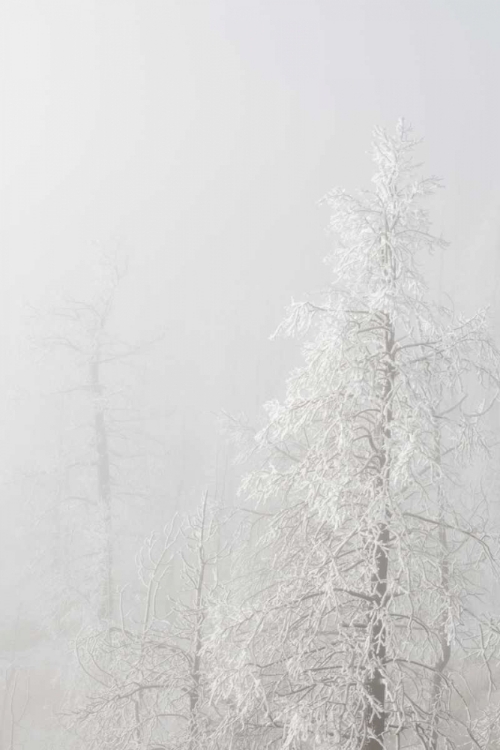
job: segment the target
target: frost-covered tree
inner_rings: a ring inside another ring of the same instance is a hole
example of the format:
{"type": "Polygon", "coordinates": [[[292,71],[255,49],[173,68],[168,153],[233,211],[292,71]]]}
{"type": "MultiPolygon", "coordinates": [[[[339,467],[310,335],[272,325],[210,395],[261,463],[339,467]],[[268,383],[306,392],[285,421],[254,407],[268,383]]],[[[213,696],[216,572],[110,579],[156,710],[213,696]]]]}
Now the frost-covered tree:
{"type": "Polygon", "coordinates": [[[95,684],[90,696],[80,710],[78,723],[88,749],[105,750],[160,750],[200,750],[209,747],[217,717],[210,700],[208,675],[212,668],[213,655],[207,647],[211,607],[221,585],[220,578],[229,549],[221,537],[222,513],[207,494],[196,512],[186,517],[180,524],[175,521],[162,535],[153,535],[145,544],[139,556],[139,571],[143,586],[143,617],[141,622],[124,622],[122,627],[86,635],[79,642],[79,662],[95,684]]]}
{"type": "Polygon", "coordinates": [[[226,716],[219,742],[232,747],[334,748],[377,750],[383,747],[458,747],[473,741],[475,725],[467,693],[465,659],[477,670],[482,669],[481,620],[485,604],[477,605],[485,565],[492,564],[493,537],[488,527],[484,487],[474,488],[488,452],[487,412],[496,399],[500,376],[500,356],[488,334],[484,311],[465,319],[433,303],[419,268],[422,252],[441,248],[442,241],[432,235],[424,200],[436,190],[438,180],[420,178],[413,157],[417,143],[402,121],[393,136],[377,129],[372,147],[376,170],[371,189],[354,195],[337,189],[326,196],[337,246],[327,260],[333,278],[319,299],[294,305],[279,331],[291,335],[305,335],[304,364],[290,373],[284,402],[267,405],[268,423],[254,438],[254,467],[243,482],[242,491],[254,519],[244,564],[246,577],[238,579],[239,594],[233,606],[222,605],[214,641],[220,645],[219,670],[213,693],[234,707],[226,716]]]}

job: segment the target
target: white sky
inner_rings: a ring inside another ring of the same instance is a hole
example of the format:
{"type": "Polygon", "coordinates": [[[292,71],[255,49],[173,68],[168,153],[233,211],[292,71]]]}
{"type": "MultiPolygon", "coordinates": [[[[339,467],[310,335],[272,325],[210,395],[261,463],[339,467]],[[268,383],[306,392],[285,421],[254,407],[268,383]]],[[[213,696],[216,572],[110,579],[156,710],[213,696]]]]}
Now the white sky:
{"type": "Polygon", "coordinates": [[[282,377],[279,345],[267,341],[289,299],[316,287],[322,280],[326,217],[317,207],[317,200],[333,185],[364,186],[372,169],[366,154],[373,124],[392,125],[403,114],[426,140],[421,152],[429,171],[443,177],[448,189],[440,195],[435,212],[438,228],[453,242],[444,264],[445,285],[466,304],[494,303],[499,274],[500,162],[500,110],[498,93],[500,5],[496,0],[44,0],[4,0],[0,7],[0,234],[2,266],[0,277],[0,334],[9,353],[1,379],[6,391],[21,375],[15,353],[22,338],[21,305],[42,299],[68,281],[77,285],[95,245],[117,238],[130,250],[131,266],[119,313],[121,325],[133,334],[158,326],[167,326],[170,359],[162,363],[159,379],[172,398],[195,411],[251,408],[274,394],[282,377]]]}

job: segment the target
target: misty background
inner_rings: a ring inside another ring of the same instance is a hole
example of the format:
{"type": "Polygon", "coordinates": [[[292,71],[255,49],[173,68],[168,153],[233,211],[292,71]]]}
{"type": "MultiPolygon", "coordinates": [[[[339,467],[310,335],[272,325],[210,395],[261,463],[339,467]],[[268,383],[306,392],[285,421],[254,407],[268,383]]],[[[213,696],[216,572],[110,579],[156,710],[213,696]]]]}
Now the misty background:
{"type": "Polygon", "coordinates": [[[110,325],[117,335],[133,342],[159,337],[157,343],[133,364],[130,391],[165,443],[164,495],[144,523],[144,532],[168,521],[175,509],[191,507],[229,459],[217,426],[219,412],[244,413],[253,421],[264,401],[282,394],[283,379],[295,357],[292,345],[268,341],[289,301],[323,285],[327,214],[317,203],[332,186],[366,187],[372,171],[368,152],[373,125],[390,127],[403,115],[425,141],[420,150],[427,171],[444,178],[445,187],[433,204],[434,229],[451,243],[443,255],[428,262],[432,285],[466,311],[490,305],[497,339],[500,333],[500,201],[499,4],[492,0],[182,0],[5,0],[0,6],[0,240],[1,244],[0,305],[2,364],[0,375],[2,514],[0,553],[2,600],[7,603],[0,622],[4,644],[11,639],[31,530],[40,521],[17,480],[31,472],[49,472],[57,461],[63,418],[53,395],[64,386],[68,364],[32,349],[33,320],[65,292],[83,300],[90,293],[101,250],[116,247],[128,258],[128,271],[117,292],[110,325]]]}

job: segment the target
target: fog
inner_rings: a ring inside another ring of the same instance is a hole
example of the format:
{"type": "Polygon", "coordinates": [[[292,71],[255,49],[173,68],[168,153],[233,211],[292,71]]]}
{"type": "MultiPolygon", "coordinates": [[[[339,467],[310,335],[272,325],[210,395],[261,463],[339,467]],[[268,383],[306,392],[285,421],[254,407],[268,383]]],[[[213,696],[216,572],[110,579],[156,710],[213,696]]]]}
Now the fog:
{"type": "MultiPolygon", "coordinates": [[[[322,261],[333,241],[325,232],[329,211],[318,203],[331,187],[368,188],[373,168],[368,154],[374,126],[392,129],[402,116],[424,140],[417,152],[426,172],[444,179],[431,208],[433,230],[450,244],[423,263],[432,291],[469,315],[481,306],[490,308],[494,338],[500,342],[500,188],[500,100],[498,94],[500,5],[493,0],[379,0],[4,0],[0,8],[0,147],[1,337],[3,353],[0,375],[0,476],[2,480],[0,653],[4,667],[2,748],[99,747],[60,734],[60,723],[49,719],[64,703],[57,694],[43,703],[44,684],[68,693],[78,677],[66,675],[78,629],[88,625],[81,611],[71,626],[47,625],[62,573],[54,567],[53,507],[64,462],[83,453],[78,430],[85,419],[85,405],[61,393],[85,382],[86,374],[69,351],[40,346],[40,337],[52,335],[51,310],[69,299],[92,300],[98,283],[102,253],[115,254],[128,268],[116,289],[108,329],[110,336],[144,348],[127,364],[102,371],[104,383],[122,394],[155,441],[134,443],[130,453],[141,456],[129,471],[137,488],[148,467],[148,502],[115,509],[117,586],[135,585],[135,556],[143,539],[171,522],[175,512],[193,511],[206,489],[234,506],[239,473],[220,425],[222,414],[245,414],[250,424],[259,424],[263,403],[283,396],[286,374],[300,359],[294,342],[270,339],[290,301],[323,287],[328,273],[322,261]],[[32,685],[26,711],[12,707],[12,669],[32,685]]],[[[66,513],[58,534],[91,523],[90,517],[66,513]]]]}

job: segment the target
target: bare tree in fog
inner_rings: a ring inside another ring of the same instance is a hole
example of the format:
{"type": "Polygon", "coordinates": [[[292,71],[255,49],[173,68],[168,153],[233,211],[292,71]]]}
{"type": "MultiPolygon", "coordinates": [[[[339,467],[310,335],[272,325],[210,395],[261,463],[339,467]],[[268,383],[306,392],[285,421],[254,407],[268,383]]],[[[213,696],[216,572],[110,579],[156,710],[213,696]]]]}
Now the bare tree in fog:
{"type": "Polygon", "coordinates": [[[487,412],[496,399],[500,382],[500,354],[489,337],[483,311],[466,320],[431,302],[418,265],[420,252],[440,248],[442,241],[432,235],[422,200],[434,192],[438,180],[419,178],[413,156],[416,142],[402,121],[394,136],[376,130],[373,151],[376,168],[372,189],[354,195],[335,189],[326,198],[338,247],[327,260],[334,277],[319,300],[294,305],[279,331],[292,336],[310,333],[303,348],[305,364],[291,373],[284,402],[267,404],[268,423],[254,438],[254,465],[242,486],[253,522],[233,605],[223,606],[213,638],[220,650],[214,693],[233,705],[220,746],[235,747],[251,742],[251,747],[380,749],[384,747],[456,747],[480,740],[467,699],[465,657],[473,659],[476,670],[487,670],[487,652],[482,646],[482,613],[475,603],[495,544],[483,495],[469,488],[475,470],[488,455],[487,412]]]}
{"type": "MultiPolygon", "coordinates": [[[[83,508],[95,508],[98,512],[97,528],[86,513],[85,522],[90,528],[79,527],[80,536],[87,535],[91,547],[99,539],[99,549],[94,552],[84,549],[82,553],[87,573],[89,556],[96,555],[99,559],[100,592],[95,607],[101,621],[109,622],[118,614],[116,596],[117,581],[113,547],[116,531],[113,527],[116,516],[116,498],[120,490],[120,469],[128,459],[132,462],[138,451],[136,429],[138,415],[132,413],[122,386],[112,385],[113,379],[106,378],[106,370],[121,368],[132,358],[142,353],[150,342],[133,345],[123,341],[111,331],[110,320],[114,309],[117,290],[127,270],[114,255],[104,256],[98,268],[99,277],[95,288],[88,298],[83,300],[67,297],[63,303],[51,309],[39,324],[44,330],[37,335],[36,343],[49,352],[64,351],[73,363],[73,384],[62,388],[65,395],[74,398],[72,432],[81,424],[88,433],[88,449],[75,445],[75,456],[69,457],[65,473],[65,502],[83,508]]],[[[94,597],[89,587],[96,587],[91,575],[81,592],[84,598],[94,597]]]]}
{"type": "Polygon", "coordinates": [[[156,467],[164,463],[163,443],[150,433],[154,430],[146,410],[134,407],[133,382],[135,363],[140,366],[157,336],[136,345],[124,341],[116,334],[117,294],[127,269],[113,254],[105,255],[97,267],[97,277],[91,290],[77,298],[67,295],[43,314],[38,311],[32,316],[34,346],[42,353],[50,374],[52,394],[49,401],[58,436],[44,460],[27,467],[15,490],[29,507],[32,522],[25,532],[29,556],[20,580],[28,598],[22,608],[21,633],[29,628],[32,646],[22,658],[31,678],[33,696],[27,718],[35,721],[39,748],[48,736],[49,747],[55,740],[70,748],[77,740],[57,718],[63,704],[71,702],[84,685],[70,642],[83,626],[107,627],[119,617],[118,590],[130,573],[138,543],[155,523],[160,488],[156,467]]]}

